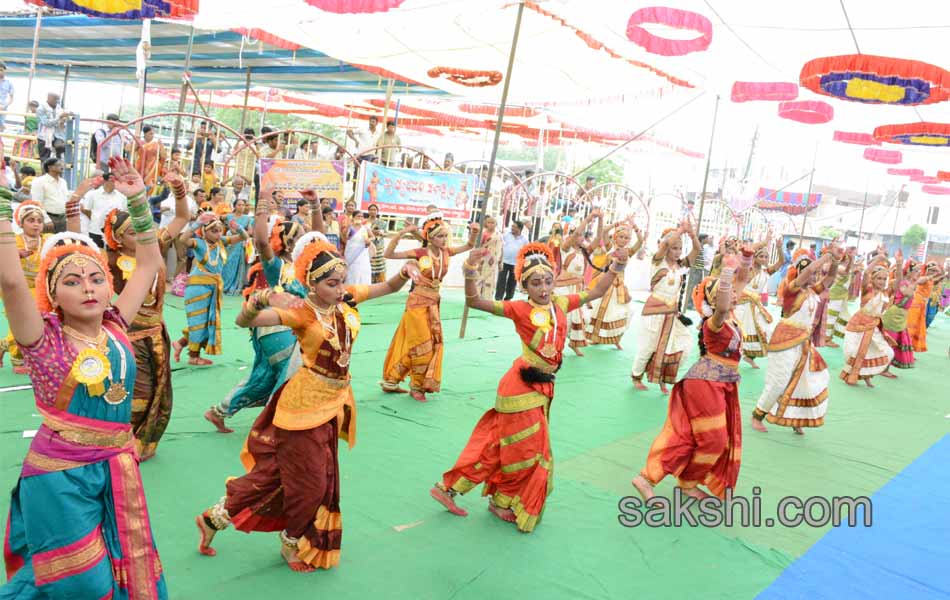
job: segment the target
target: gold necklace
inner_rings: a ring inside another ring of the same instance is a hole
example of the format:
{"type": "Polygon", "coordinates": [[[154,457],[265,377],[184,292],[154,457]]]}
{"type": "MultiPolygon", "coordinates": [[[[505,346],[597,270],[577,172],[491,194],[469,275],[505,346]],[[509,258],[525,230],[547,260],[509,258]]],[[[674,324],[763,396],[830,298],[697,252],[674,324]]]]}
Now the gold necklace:
{"type": "Polygon", "coordinates": [[[82,334],[73,328],[67,325],[63,325],[63,331],[64,333],[75,340],[83,343],[92,348],[103,350],[108,347],[108,337],[105,331],[100,330],[99,334],[95,338],[82,334]]]}

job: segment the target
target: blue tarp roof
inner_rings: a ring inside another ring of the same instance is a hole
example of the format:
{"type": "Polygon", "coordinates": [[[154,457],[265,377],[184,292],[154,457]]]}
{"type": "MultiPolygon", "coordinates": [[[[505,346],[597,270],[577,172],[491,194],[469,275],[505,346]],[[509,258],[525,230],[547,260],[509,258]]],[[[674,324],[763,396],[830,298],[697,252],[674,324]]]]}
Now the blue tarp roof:
{"type": "MultiPolygon", "coordinates": [[[[386,79],[311,49],[285,50],[245,38],[242,34],[228,31],[201,31],[195,30],[190,72],[193,85],[200,89],[244,89],[247,69],[251,68],[252,86],[280,88],[289,91],[312,92],[385,93],[386,79]]],[[[62,76],[65,65],[70,65],[70,79],[136,85],[136,51],[141,35],[141,21],[105,19],[68,15],[42,18],[37,64],[37,76],[62,76]]],[[[151,25],[151,57],[148,70],[148,87],[179,88],[188,44],[190,25],[153,21],[151,25]]],[[[34,17],[9,17],[0,17],[0,59],[5,62],[11,75],[26,75],[29,70],[36,21],[34,17]]],[[[411,91],[423,94],[445,94],[439,90],[402,82],[398,84],[400,92],[411,91]]]]}

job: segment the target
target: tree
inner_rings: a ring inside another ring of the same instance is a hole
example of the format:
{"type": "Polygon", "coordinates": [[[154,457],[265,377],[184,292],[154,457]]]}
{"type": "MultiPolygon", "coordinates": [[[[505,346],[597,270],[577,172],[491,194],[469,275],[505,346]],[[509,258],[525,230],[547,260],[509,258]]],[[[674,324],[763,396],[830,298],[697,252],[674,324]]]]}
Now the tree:
{"type": "Polygon", "coordinates": [[[918,224],[912,224],[905,232],[902,237],[902,246],[914,249],[921,244],[927,239],[927,229],[918,224]]]}
{"type": "Polygon", "coordinates": [[[576,178],[582,182],[589,176],[595,177],[597,185],[608,183],[623,183],[624,177],[624,167],[613,160],[607,159],[596,164],[579,174],[576,178]]]}
{"type": "Polygon", "coordinates": [[[842,233],[838,230],[833,227],[827,226],[822,226],[819,230],[819,237],[827,239],[834,239],[838,237],[842,237],[842,233]]]}
{"type": "MultiPolygon", "coordinates": [[[[538,156],[537,149],[524,146],[513,147],[505,146],[500,146],[498,150],[497,158],[503,160],[518,161],[536,164],[538,156]]],[[[547,171],[552,171],[556,170],[563,157],[562,149],[558,147],[548,147],[544,149],[543,165],[543,169],[547,171]]]]}

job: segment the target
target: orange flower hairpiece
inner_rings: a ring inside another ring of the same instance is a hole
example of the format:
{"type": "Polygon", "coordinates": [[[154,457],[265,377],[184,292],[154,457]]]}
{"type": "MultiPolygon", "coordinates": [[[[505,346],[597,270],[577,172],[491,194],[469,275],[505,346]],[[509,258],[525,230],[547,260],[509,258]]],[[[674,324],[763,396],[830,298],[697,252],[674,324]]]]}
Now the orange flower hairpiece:
{"type": "Polygon", "coordinates": [[[61,245],[53,246],[41,259],[36,279],[35,299],[39,310],[45,313],[54,311],[52,295],[56,286],[56,281],[48,281],[50,272],[55,272],[60,263],[68,259],[68,255],[81,254],[95,262],[105,274],[110,290],[113,289],[113,279],[110,270],[107,266],[102,253],[84,244],[78,243],[69,243],[61,245]]]}
{"type": "Polygon", "coordinates": [[[309,274],[312,263],[319,255],[325,252],[329,253],[339,260],[342,260],[335,246],[323,241],[318,240],[312,242],[305,247],[294,263],[294,271],[296,280],[303,285],[307,287],[309,280],[309,274]]]}
{"type": "Polygon", "coordinates": [[[540,242],[533,242],[523,246],[516,257],[515,270],[515,276],[517,281],[521,282],[523,278],[529,276],[533,270],[533,266],[525,270],[525,264],[529,258],[540,258],[541,262],[539,266],[553,273],[555,261],[555,258],[552,251],[548,245],[540,242]]]}
{"type": "Polygon", "coordinates": [[[32,200],[28,200],[21,203],[14,212],[14,221],[18,227],[22,227],[22,222],[29,212],[38,212],[45,221],[46,213],[42,206],[37,202],[32,200]]]}
{"type": "Polygon", "coordinates": [[[128,218],[117,228],[115,227],[121,212],[119,209],[113,209],[107,214],[103,230],[103,236],[106,243],[109,248],[114,251],[118,250],[120,245],[119,240],[130,225],[132,220],[128,218]]]}

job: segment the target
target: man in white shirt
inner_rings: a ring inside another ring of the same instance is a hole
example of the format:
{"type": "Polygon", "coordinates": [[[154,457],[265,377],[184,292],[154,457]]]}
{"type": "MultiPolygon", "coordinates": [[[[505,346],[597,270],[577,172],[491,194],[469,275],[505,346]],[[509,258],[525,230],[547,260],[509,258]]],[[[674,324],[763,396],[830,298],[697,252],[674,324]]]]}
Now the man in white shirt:
{"type": "Polygon", "coordinates": [[[115,185],[109,174],[104,174],[102,186],[87,193],[80,203],[81,213],[89,220],[88,231],[89,237],[101,247],[105,248],[103,233],[106,218],[113,209],[127,210],[127,198],[115,189],[115,185]]]}
{"type": "Polygon", "coordinates": [[[41,204],[53,223],[54,233],[66,232],[66,224],[65,207],[68,196],[68,189],[66,181],[62,176],[64,168],[62,160],[55,158],[49,158],[43,164],[44,175],[36,178],[31,185],[32,199],[41,204]]]}
{"type": "Polygon", "coordinates": [[[355,132],[352,130],[347,130],[347,136],[355,142],[355,153],[362,161],[373,156],[368,151],[372,148],[377,145],[377,141],[382,132],[377,131],[378,119],[376,116],[370,116],[369,119],[368,129],[355,132]]]}
{"type": "MultiPolygon", "coordinates": [[[[166,228],[175,217],[175,200],[174,195],[170,193],[168,197],[160,203],[161,216],[159,228],[166,228]]],[[[187,195],[186,200],[190,216],[189,221],[192,221],[197,216],[198,206],[192,195],[187,195]]]]}
{"type": "Polygon", "coordinates": [[[524,231],[524,227],[522,222],[516,220],[511,223],[509,230],[502,234],[503,244],[502,263],[496,284],[495,300],[512,300],[515,292],[517,282],[514,273],[515,264],[519,251],[530,241],[524,231]]]}

